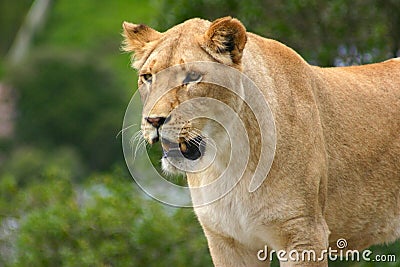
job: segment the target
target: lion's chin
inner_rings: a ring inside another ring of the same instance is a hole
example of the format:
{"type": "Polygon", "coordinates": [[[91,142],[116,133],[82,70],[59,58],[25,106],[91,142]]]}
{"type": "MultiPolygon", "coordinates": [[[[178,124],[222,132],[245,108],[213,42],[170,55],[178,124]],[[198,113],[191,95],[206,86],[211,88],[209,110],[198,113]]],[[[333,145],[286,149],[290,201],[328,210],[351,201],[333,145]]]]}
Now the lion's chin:
{"type": "Polygon", "coordinates": [[[179,169],[173,165],[171,163],[168,159],[169,158],[163,157],[161,160],[161,164],[163,172],[168,175],[185,175],[185,173],[183,170],[179,169]]]}

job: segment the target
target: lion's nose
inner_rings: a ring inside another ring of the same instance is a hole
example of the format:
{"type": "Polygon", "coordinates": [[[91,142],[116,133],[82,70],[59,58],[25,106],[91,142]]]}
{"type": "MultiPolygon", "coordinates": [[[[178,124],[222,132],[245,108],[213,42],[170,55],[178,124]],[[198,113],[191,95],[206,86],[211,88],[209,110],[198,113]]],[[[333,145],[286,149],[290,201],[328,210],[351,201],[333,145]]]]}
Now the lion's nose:
{"type": "Polygon", "coordinates": [[[145,120],[153,126],[153,127],[158,128],[165,122],[166,118],[164,117],[146,117],[145,120]]]}

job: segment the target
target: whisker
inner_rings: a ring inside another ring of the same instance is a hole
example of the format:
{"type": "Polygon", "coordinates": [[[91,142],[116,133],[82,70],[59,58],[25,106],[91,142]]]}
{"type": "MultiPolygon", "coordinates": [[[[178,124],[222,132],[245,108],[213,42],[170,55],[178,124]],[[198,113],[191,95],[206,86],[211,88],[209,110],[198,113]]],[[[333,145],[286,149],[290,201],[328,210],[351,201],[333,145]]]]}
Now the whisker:
{"type": "Polygon", "coordinates": [[[192,132],[188,132],[187,135],[188,136],[193,139],[199,136],[199,135],[192,132]]]}
{"type": "Polygon", "coordinates": [[[139,130],[135,133],[134,133],[130,139],[129,143],[132,151],[133,160],[135,160],[138,153],[139,152],[144,149],[145,151],[146,147],[146,141],[143,136],[143,134],[141,130],[139,130]]]}
{"type": "Polygon", "coordinates": [[[146,141],[144,146],[147,148],[145,149],[147,149],[151,147],[151,146],[152,145],[147,142],[146,141]]]}
{"type": "Polygon", "coordinates": [[[191,139],[189,139],[188,142],[193,144],[197,146],[200,146],[202,142],[201,140],[191,139]]]}
{"type": "MultiPolygon", "coordinates": [[[[188,143],[194,144],[195,145],[199,145],[198,141],[193,139],[195,138],[195,137],[189,133],[188,132],[188,136],[183,136],[184,140],[188,143]]],[[[196,136],[197,138],[197,135],[196,136]]]]}
{"type": "Polygon", "coordinates": [[[215,149],[217,149],[216,144],[215,146],[214,142],[210,141],[207,142],[207,140],[213,140],[211,139],[203,134],[202,134],[201,130],[197,129],[198,128],[193,128],[193,131],[189,132],[188,134],[191,140],[198,142],[200,142],[196,145],[201,145],[199,144],[203,141],[207,143],[207,145],[213,147],[215,149]],[[196,139],[194,138],[198,137],[199,135],[202,139],[202,141],[196,141],[196,139]]]}
{"type": "Polygon", "coordinates": [[[208,142],[206,141],[210,139],[209,138],[202,136],[200,137],[203,139],[199,140],[195,138],[199,137],[199,134],[196,134],[190,133],[189,136],[190,137],[188,141],[188,142],[196,145],[197,146],[202,146],[206,145],[203,143],[208,143],[206,144],[216,149],[216,147],[213,142],[208,142]]]}
{"type": "Polygon", "coordinates": [[[194,128],[189,131],[187,133],[192,136],[199,136],[203,137],[203,135],[201,131],[198,129],[194,128]]]}
{"type": "Polygon", "coordinates": [[[136,143],[139,140],[143,138],[142,133],[142,131],[140,130],[138,131],[134,134],[132,136],[129,143],[132,144],[136,143]]]}
{"type": "Polygon", "coordinates": [[[192,128],[191,131],[190,131],[187,133],[192,135],[193,136],[197,136],[195,137],[199,136],[203,138],[205,138],[205,136],[200,129],[194,128],[192,128]]]}
{"type": "Polygon", "coordinates": [[[191,138],[187,137],[184,138],[187,143],[190,143],[195,145],[196,146],[200,146],[200,142],[191,138]]]}
{"type": "MultiPolygon", "coordinates": [[[[138,152],[145,150],[146,150],[146,141],[144,138],[140,140],[135,147],[133,154],[133,160],[135,160],[137,155],[138,155],[138,152]]],[[[133,150],[133,145],[132,147],[132,152],[133,150]]]]}
{"type": "Polygon", "coordinates": [[[201,132],[191,131],[187,133],[187,135],[194,139],[194,138],[199,137],[199,136],[203,138],[203,134],[202,136],[201,132]]]}
{"type": "Polygon", "coordinates": [[[215,149],[217,149],[216,144],[210,138],[203,134],[201,130],[197,128],[190,128],[190,131],[189,129],[184,133],[185,135],[181,134],[183,135],[181,136],[186,142],[194,145],[199,147],[201,146],[205,146],[205,143],[207,143],[207,145],[215,149]],[[200,141],[198,137],[202,137],[200,141]],[[212,141],[207,141],[207,140],[211,140],[212,141]]]}
{"type": "Polygon", "coordinates": [[[119,135],[123,133],[123,131],[124,131],[134,126],[137,126],[139,124],[133,124],[131,125],[130,125],[122,129],[117,133],[116,138],[117,139],[119,135]]]}
{"type": "Polygon", "coordinates": [[[189,132],[194,132],[200,134],[202,134],[202,131],[200,129],[196,128],[192,128],[190,129],[191,131],[189,132]]]}

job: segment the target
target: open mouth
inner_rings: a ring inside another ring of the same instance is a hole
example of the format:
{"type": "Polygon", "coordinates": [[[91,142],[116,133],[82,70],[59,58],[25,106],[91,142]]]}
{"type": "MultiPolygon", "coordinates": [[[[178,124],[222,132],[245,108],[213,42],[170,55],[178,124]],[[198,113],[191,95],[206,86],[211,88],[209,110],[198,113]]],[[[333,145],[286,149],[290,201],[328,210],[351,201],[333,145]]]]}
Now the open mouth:
{"type": "Polygon", "coordinates": [[[204,152],[205,144],[201,136],[198,136],[193,139],[186,140],[178,143],[172,142],[166,139],[162,139],[161,142],[163,150],[163,158],[172,157],[183,157],[190,160],[195,160],[201,157],[204,152]]]}

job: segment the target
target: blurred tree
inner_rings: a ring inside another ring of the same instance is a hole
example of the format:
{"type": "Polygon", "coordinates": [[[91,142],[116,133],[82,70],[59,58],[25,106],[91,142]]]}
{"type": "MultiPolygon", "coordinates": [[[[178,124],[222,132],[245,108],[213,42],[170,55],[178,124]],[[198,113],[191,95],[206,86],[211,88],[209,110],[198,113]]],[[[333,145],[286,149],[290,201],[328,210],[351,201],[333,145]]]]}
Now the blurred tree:
{"type": "Polygon", "coordinates": [[[277,39],[295,49],[311,63],[324,66],[357,64],[373,62],[399,55],[400,41],[400,1],[396,0],[385,1],[367,0],[344,0],[326,1],[304,0],[289,0],[279,1],[249,0],[245,2],[237,0],[221,0],[217,1],[205,0],[196,1],[170,0],[164,0],[162,10],[168,7],[169,13],[158,17],[158,25],[164,30],[189,18],[199,17],[211,20],[223,16],[229,15],[239,18],[249,30],[267,37],[277,39]]]}
{"type": "Polygon", "coordinates": [[[95,169],[106,169],[117,159],[121,159],[121,151],[119,141],[115,138],[120,129],[124,110],[127,100],[118,85],[108,69],[102,66],[94,59],[82,53],[75,51],[62,51],[47,49],[32,52],[30,58],[26,60],[24,65],[13,69],[8,74],[9,83],[18,89],[18,112],[16,130],[16,137],[18,143],[48,147],[55,146],[73,146],[81,152],[89,166],[95,169]]]}
{"type": "MultiPolygon", "coordinates": [[[[58,174],[67,177],[73,181],[78,181],[81,176],[86,173],[85,167],[79,155],[75,149],[71,147],[61,147],[54,148],[50,151],[45,151],[45,150],[33,147],[24,147],[20,146],[9,153],[7,161],[3,163],[0,173],[0,177],[10,176],[13,177],[15,185],[19,188],[24,188],[33,184],[33,183],[42,181],[43,176],[56,170],[58,174]]],[[[3,197],[10,193],[5,190],[0,192],[3,197]]]]}
{"type": "Polygon", "coordinates": [[[121,181],[117,177],[109,175],[93,176],[91,181],[78,190],[65,180],[56,182],[57,178],[50,179],[50,183],[38,185],[38,190],[45,192],[59,192],[50,196],[52,200],[42,205],[35,201],[38,196],[31,190],[25,192],[25,201],[36,202],[20,221],[16,238],[16,253],[13,259],[8,262],[8,266],[165,266],[211,266],[211,261],[208,253],[205,239],[200,228],[196,226],[193,210],[185,209],[171,209],[151,200],[144,200],[129,180],[121,181]]]}
{"type": "Polygon", "coordinates": [[[21,0],[13,2],[11,5],[9,1],[2,0],[4,1],[0,1],[0,37],[1,35],[0,42],[0,57],[5,56],[9,49],[24,18],[30,7],[33,0],[21,0]]]}
{"type": "Polygon", "coordinates": [[[381,12],[387,21],[387,28],[389,33],[386,37],[390,39],[389,42],[389,46],[391,50],[390,54],[394,57],[400,57],[400,0],[387,0],[385,1],[377,1],[378,12],[381,12]]]}
{"type": "Polygon", "coordinates": [[[41,208],[56,202],[61,202],[68,198],[72,193],[71,188],[72,181],[76,179],[83,172],[81,163],[75,152],[70,148],[59,148],[49,152],[45,152],[36,148],[25,147],[25,148],[20,147],[11,154],[0,170],[0,266],[6,266],[14,256],[15,252],[15,236],[19,223],[19,219],[38,208],[41,208]]]}
{"type": "Polygon", "coordinates": [[[46,18],[47,13],[50,8],[51,0],[35,0],[32,5],[26,17],[15,38],[15,40],[9,51],[8,56],[9,63],[14,65],[16,64],[20,64],[26,55],[32,43],[33,37],[40,29],[44,25],[46,18]]]}

